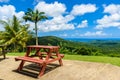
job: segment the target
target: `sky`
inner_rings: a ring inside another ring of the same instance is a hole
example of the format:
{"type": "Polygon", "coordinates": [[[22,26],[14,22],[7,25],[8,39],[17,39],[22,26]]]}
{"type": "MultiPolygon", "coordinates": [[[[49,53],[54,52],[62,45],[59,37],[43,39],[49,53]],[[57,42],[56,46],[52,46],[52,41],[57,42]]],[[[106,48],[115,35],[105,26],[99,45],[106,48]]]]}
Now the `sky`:
{"type": "MultiPolygon", "coordinates": [[[[8,19],[12,19],[13,15],[16,15],[18,19],[23,20],[22,16],[23,17],[28,8],[30,8],[34,10],[38,9],[41,12],[45,12],[45,16],[49,17],[47,18],[49,19],[43,20],[38,22],[38,34],[40,37],[43,36],[55,36],[63,38],[120,38],[120,0],[0,0],[0,20],[4,20],[7,21],[8,19]]],[[[34,31],[34,23],[28,21],[27,24],[30,24],[30,28],[28,28],[32,31],[34,31]]],[[[3,26],[0,26],[0,30],[4,30],[3,26]]]]}

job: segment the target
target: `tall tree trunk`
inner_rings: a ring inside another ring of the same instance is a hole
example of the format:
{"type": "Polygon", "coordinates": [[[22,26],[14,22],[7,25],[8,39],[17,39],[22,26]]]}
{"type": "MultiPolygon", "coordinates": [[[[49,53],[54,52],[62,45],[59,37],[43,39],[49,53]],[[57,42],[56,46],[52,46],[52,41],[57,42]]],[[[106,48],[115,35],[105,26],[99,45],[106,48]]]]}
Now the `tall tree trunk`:
{"type": "Polygon", "coordinates": [[[37,22],[35,22],[35,31],[36,41],[36,45],[38,45],[38,37],[37,26],[37,22]]]}

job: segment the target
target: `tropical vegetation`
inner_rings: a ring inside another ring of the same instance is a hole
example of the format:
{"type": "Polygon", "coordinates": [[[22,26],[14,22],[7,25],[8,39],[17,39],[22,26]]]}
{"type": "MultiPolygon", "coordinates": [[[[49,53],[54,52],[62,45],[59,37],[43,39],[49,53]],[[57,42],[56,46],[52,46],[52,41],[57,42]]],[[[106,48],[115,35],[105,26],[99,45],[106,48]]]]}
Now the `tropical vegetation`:
{"type": "MultiPolygon", "coordinates": [[[[70,41],[54,36],[42,36],[44,37],[40,37],[38,38],[40,46],[41,45],[55,45],[60,46],[60,53],[68,54],[77,55],[81,55],[96,56],[105,56],[116,57],[120,57],[120,50],[119,45],[120,47],[120,41],[113,41],[115,42],[111,41],[102,41],[98,40],[87,43],[85,42],[76,42],[70,41]]],[[[33,44],[35,44],[35,39],[33,39],[35,38],[31,39],[31,41],[27,43],[28,45],[33,44]]]]}
{"type": "Polygon", "coordinates": [[[28,8],[28,10],[25,14],[25,16],[23,16],[23,19],[25,19],[25,21],[29,21],[34,22],[35,26],[35,31],[36,41],[36,45],[38,45],[38,30],[37,23],[42,20],[44,19],[48,19],[47,18],[44,14],[46,14],[44,12],[40,12],[36,9],[34,12],[32,9],[28,8]]]}
{"type": "Polygon", "coordinates": [[[12,16],[14,17],[12,19],[7,21],[1,20],[0,19],[0,23],[4,26],[4,31],[1,31],[0,34],[0,44],[3,45],[3,44],[8,47],[11,51],[20,51],[22,48],[22,50],[26,47],[26,43],[32,36],[30,33],[29,29],[28,31],[29,25],[25,24],[26,25],[22,25],[20,20],[18,20],[16,16],[12,16]]]}

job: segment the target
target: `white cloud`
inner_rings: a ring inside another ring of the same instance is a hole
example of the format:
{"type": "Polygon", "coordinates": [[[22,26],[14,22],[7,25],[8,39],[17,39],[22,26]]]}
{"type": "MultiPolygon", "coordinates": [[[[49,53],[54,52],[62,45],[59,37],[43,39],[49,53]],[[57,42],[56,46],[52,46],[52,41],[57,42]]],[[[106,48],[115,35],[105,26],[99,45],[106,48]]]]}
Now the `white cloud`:
{"type": "Polygon", "coordinates": [[[11,5],[3,5],[5,6],[0,6],[0,19],[4,20],[6,18],[11,18],[13,14],[14,16],[15,12],[15,7],[11,5]]]}
{"type": "Polygon", "coordinates": [[[102,31],[90,32],[89,31],[84,34],[79,35],[81,36],[86,37],[98,37],[107,36],[107,34],[102,31]]]}
{"type": "Polygon", "coordinates": [[[70,23],[69,22],[75,18],[73,15],[68,15],[70,14],[66,15],[66,13],[63,17],[63,14],[67,12],[64,11],[66,11],[66,7],[65,4],[59,3],[58,2],[50,3],[49,4],[45,2],[39,2],[35,7],[35,9],[38,9],[40,11],[45,12],[45,14],[49,17],[50,17],[52,18],[43,22],[39,22],[38,24],[39,26],[38,27],[40,31],[49,32],[50,31],[54,31],[65,30],[74,29],[74,27],[75,29],[74,24],[70,23]],[[44,6],[44,8],[42,7],[40,6],[44,6]]]}
{"type": "Polygon", "coordinates": [[[0,0],[0,2],[9,2],[9,0],[0,0]]]}
{"type": "Polygon", "coordinates": [[[65,13],[66,7],[64,4],[56,2],[49,4],[48,4],[44,2],[39,2],[35,8],[36,9],[37,9],[41,12],[45,12],[47,16],[54,17],[58,16],[64,13],[65,13]]]}
{"type": "Polygon", "coordinates": [[[111,4],[107,6],[105,4],[104,7],[104,13],[108,13],[112,14],[116,13],[120,13],[120,5],[111,4]]]}
{"type": "MultiPolygon", "coordinates": [[[[92,4],[86,4],[86,5],[84,4],[80,5],[76,5],[74,6],[72,11],[71,12],[71,13],[66,14],[66,5],[62,3],[60,3],[56,1],[52,3],[47,3],[43,1],[41,1],[35,6],[35,10],[37,9],[41,12],[45,12],[45,14],[49,17],[50,17],[52,18],[43,22],[39,22],[38,25],[39,25],[38,27],[40,31],[46,31],[44,32],[52,31],[67,30],[71,29],[75,29],[75,25],[74,23],[70,23],[70,20],[71,22],[74,18],[75,20],[75,15],[82,15],[86,13],[94,12],[97,8],[96,9],[96,5],[92,4]],[[42,7],[40,6],[44,6],[44,8],[42,7]],[[74,12],[74,16],[73,14],[74,12]]],[[[77,25],[78,28],[82,28],[87,27],[88,23],[87,20],[85,20],[81,22],[82,23],[77,25]]]]}
{"type": "Polygon", "coordinates": [[[50,31],[54,31],[65,30],[74,29],[75,28],[74,25],[67,22],[66,21],[68,20],[64,20],[67,18],[60,16],[58,17],[54,17],[53,19],[44,21],[45,22],[39,23],[39,27],[38,25],[39,30],[46,32],[50,31]]]}
{"type": "Polygon", "coordinates": [[[84,28],[88,26],[88,21],[86,20],[84,20],[76,27],[80,28],[84,28]]]}
{"type": "Polygon", "coordinates": [[[17,12],[14,11],[16,10],[15,7],[12,5],[3,5],[5,6],[0,6],[0,20],[5,20],[10,19],[14,16],[12,15],[15,15],[19,18],[23,18],[21,16],[25,15],[24,14],[24,12],[22,11],[17,13],[17,12]]]}
{"type": "Polygon", "coordinates": [[[112,5],[104,6],[104,13],[108,13],[110,15],[106,15],[102,18],[97,20],[97,24],[98,24],[96,27],[96,29],[100,29],[112,27],[116,27],[120,28],[120,5],[110,4],[112,5]]]}
{"type": "MultiPolygon", "coordinates": [[[[70,22],[75,19],[75,16],[70,14],[65,14],[66,12],[66,8],[65,4],[57,2],[51,3],[48,4],[48,3],[41,1],[35,6],[35,9],[38,9],[40,11],[46,12],[44,13],[49,17],[50,17],[52,18],[44,21],[43,23],[41,20],[38,24],[38,30],[45,32],[53,31],[66,30],[75,29],[75,24],[70,22]],[[42,7],[40,6],[44,6],[44,8],[42,7]]],[[[21,19],[24,14],[24,12],[23,11],[17,12],[16,13],[16,8],[12,5],[3,5],[5,6],[0,6],[0,19],[5,20],[9,18],[10,18],[14,17],[12,16],[15,15],[19,18],[21,19]]],[[[92,12],[94,12],[96,7],[95,6],[95,5],[88,4],[88,5],[87,4],[84,12],[83,10],[83,13],[92,12]],[[87,9],[89,5],[89,8],[91,9],[87,10],[87,9]]],[[[89,21],[85,20],[83,21],[76,27],[81,28],[87,27],[88,23],[88,22],[89,21]]],[[[31,22],[27,22],[30,23],[31,27],[30,28],[32,31],[34,27],[34,24],[31,22]]],[[[83,8],[83,5],[82,6],[83,8]]]]}
{"type": "MultiPolygon", "coordinates": [[[[0,6],[0,20],[8,21],[6,20],[14,18],[13,17],[13,15],[16,15],[18,19],[21,19],[24,14],[24,12],[23,11],[17,12],[14,11],[16,10],[15,7],[12,5],[3,5],[5,6],[0,6]]],[[[0,30],[4,30],[2,26],[1,26],[0,30]]]]}
{"type": "Polygon", "coordinates": [[[96,5],[92,4],[83,4],[79,5],[76,5],[74,6],[72,12],[71,10],[71,14],[76,15],[74,16],[81,15],[85,15],[83,14],[88,13],[95,12],[97,9],[96,5]]]}
{"type": "Polygon", "coordinates": [[[15,14],[17,18],[22,19],[22,18],[24,14],[24,13],[25,12],[21,11],[17,13],[15,13],[15,14]]]}

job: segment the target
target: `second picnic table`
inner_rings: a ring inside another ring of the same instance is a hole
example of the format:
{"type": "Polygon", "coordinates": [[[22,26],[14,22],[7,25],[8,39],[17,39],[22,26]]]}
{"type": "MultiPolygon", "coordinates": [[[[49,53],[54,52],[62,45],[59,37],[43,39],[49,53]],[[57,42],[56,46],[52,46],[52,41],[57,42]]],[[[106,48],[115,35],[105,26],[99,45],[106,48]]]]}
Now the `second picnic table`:
{"type": "Polygon", "coordinates": [[[59,63],[62,67],[62,64],[63,66],[62,59],[64,56],[64,55],[59,53],[59,46],[53,46],[39,45],[29,45],[31,46],[27,46],[27,50],[25,56],[23,57],[16,57],[15,59],[16,61],[21,60],[21,62],[17,70],[19,71],[22,70],[23,66],[26,61],[28,62],[32,62],[40,64],[40,66],[42,66],[40,71],[38,77],[43,75],[46,67],[48,63],[49,65],[50,63],[55,61],[59,61],[59,63]],[[31,55],[32,54],[30,54],[34,49],[35,53],[31,55]],[[40,58],[38,59],[33,57],[38,56],[40,58]]]}

